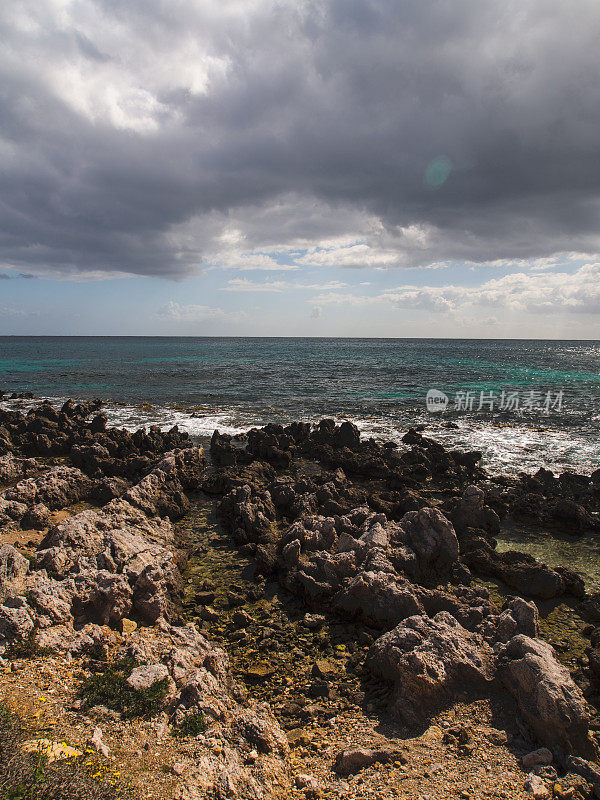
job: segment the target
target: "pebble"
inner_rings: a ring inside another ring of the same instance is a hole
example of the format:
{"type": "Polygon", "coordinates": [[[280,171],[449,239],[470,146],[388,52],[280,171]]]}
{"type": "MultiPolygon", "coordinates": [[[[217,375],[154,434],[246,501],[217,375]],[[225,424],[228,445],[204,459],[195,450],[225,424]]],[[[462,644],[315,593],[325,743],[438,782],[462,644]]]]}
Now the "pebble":
{"type": "Polygon", "coordinates": [[[523,766],[527,769],[529,769],[535,766],[552,764],[553,758],[553,753],[547,748],[540,748],[523,756],[522,761],[523,766]]]}
{"type": "Polygon", "coordinates": [[[295,784],[297,788],[302,789],[318,789],[319,785],[318,781],[312,776],[305,774],[299,774],[295,776],[295,784]]]}
{"type": "Polygon", "coordinates": [[[99,752],[105,757],[108,757],[110,750],[107,745],[103,741],[103,733],[100,727],[96,726],[94,730],[90,741],[94,748],[99,752]]]}
{"type": "Polygon", "coordinates": [[[550,797],[550,792],[544,781],[534,774],[530,774],[527,778],[524,785],[525,790],[529,792],[533,796],[534,800],[543,800],[550,797]]]}

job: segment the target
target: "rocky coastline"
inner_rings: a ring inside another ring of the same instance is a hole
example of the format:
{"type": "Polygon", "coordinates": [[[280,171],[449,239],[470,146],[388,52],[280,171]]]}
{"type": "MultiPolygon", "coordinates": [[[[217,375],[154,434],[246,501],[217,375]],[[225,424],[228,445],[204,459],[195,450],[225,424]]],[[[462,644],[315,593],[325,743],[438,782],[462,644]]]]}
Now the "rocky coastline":
{"type": "Polygon", "coordinates": [[[600,469],[588,476],[539,470],[535,475],[495,476],[485,472],[481,453],[448,450],[416,428],[406,431],[402,446],[363,439],[351,421],[270,425],[234,436],[215,433],[205,447],[177,430],[143,429],[134,433],[109,427],[100,402],[67,402],[59,409],[43,401],[27,412],[0,410],[0,693],[4,704],[36,714],[44,704],[44,723],[85,751],[86,744],[129,784],[135,796],[194,798],[345,797],[600,797],[600,599],[573,570],[541,563],[527,554],[497,549],[497,538],[507,519],[551,535],[600,536],[600,469]],[[128,663],[125,691],[130,705],[160,687],[159,701],[145,719],[123,708],[91,704],[80,689],[115,664],[128,663]],[[554,639],[549,633],[548,608],[558,609],[567,622],[554,639]],[[568,637],[571,620],[577,620],[577,642],[568,637]]]}

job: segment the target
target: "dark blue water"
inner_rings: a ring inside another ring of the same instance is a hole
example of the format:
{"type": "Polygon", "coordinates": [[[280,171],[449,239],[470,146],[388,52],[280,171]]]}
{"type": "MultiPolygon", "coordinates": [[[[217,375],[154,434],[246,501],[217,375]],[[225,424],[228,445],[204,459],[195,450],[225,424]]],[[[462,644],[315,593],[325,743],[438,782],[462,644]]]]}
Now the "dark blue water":
{"type": "Polygon", "coordinates": [[[209,434],[215,427],[232,431],[269,421],[316,420],[324,416],[355,420],[366,434],[398,440],[409,424],[426,423],[431,433],[450,444],[481,447],[494,470],[536,469],[539,465],[590,470],[600,464],[600,342],[562,341],[390,339],[76,337],[0,337],[0,389],[7,391],[32,391],[38,396],[58,399],[100,397],[108,401],[112,420],[131,427],[156,422],[162,425],[178,423],[194,434],[209,434]],[[431,387],[444,391],[449,397],[448,409],[442,414],[427,413],[424,396],[431,387]],[[502,392],[517,394],[521,408],[499,409],[502,392]],[[458,393],[470,392],[470,410],[456,410],[455,399],[458,393]],[[489,400],[478,410],[481,391],[489,400]],[[450,420],[459,426],[457,431],[444,426],[450,420]]]}

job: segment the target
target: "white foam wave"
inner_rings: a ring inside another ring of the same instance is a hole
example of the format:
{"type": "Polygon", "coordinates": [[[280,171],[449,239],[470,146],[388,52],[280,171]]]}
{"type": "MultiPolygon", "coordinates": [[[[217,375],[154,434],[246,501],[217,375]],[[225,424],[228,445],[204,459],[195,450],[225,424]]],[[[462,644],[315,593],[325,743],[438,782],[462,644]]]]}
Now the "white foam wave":
{"type": "MultiPolygon", "coordinates": [[[[442,421],[424,413],[410,416],[404,413],[395,420],[383,417],[357,417],[349,415],[329,415],[338,423],[348,419],[356,424],[364,438],[372,437],[379,441],[391,440],[403,447],[402,437],[410,425],[425,424],[424,434],[437,440],[446,447],[483,451],[483,466],[491,473],[535,472],[542,466],[557,472],[569,469],[589,474],[600,466],[600,452],[596,438],[579,433],[574,429],[544,429],[525,424],[499,425],[484,421],[457,420],[458,429],[445,427],[442,421]]],[[[268,418],[240,411],[206,406],[189,409],[179,406],[143,404],[134,405],[108,402],[101,409],[107,414],[109,424],[132,431],[157,424],[164,431],[176,425],[191,436],[199,438],[210,437],[215,429],[232,435],[266,423],[268,418]]],[[[3,400],[0,407],[26,411],[40,403],[36,400],[3,400]]],[[[322,417],[305,412],[295,415],[297,419],[314,423],[322,417]]],[[[48,399],[59,408],[66,398],[55,397],[48,399]]]]}

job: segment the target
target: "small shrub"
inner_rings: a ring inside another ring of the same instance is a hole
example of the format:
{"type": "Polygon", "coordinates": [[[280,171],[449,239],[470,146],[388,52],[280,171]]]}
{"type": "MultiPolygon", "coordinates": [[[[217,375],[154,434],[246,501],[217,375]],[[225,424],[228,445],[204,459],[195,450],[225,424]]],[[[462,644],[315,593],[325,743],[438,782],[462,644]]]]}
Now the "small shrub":
{"type": "Polygon", "coordinates": [[[90,659],[101,662],[107,662],[108,658],[106,646],[101,642],[94,642],[88,649],[87,653],[90,659]]]}
{"type": "Polygon", "coordinates": [[[5,650],[4,657],[10,660],[22,659],[23,660],[31,660],[49,655],[52,652],[50,648],[40,646],[37,642],[37,629],[34,627],[25,639],[12,641],[5,650]]]}
{"type": "Polygon", "coordinates": [[[164,703],[168,693],[169,680],[166,678],[157,682],[147,689],[137,691],[128,686],[126,681],[136,664],[132,659],[125,658],[107,664],[101,671],[88,677],[83,683],[80,690],[81,697],[85,699],[90,706],[101,705],[120,712],[130,717],[142,716],[149,717],[157,713],[164,703]]]}
{"type": "Polygon", "coordinates": [[[194,737],[206,730],[206,722],[203,712],[192,714],[186,716],[179,725],[176,730],[176,735],[182,737],[187,736],[194,737]]]}

